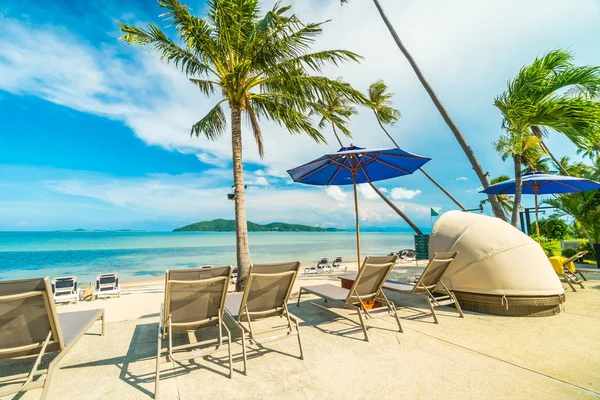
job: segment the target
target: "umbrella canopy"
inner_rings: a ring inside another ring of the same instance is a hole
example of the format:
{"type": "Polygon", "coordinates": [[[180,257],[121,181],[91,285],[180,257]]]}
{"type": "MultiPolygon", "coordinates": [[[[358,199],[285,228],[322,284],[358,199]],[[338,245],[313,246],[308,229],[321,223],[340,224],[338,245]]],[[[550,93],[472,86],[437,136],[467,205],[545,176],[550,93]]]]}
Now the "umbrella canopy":
{"type": "Polygon", "coordinates": [[[361,261],[360,252],[360,236],[358,214],[357,184],[378,181],[411,174],[431,159],[407,152],[399,148],[385,149],[367,149],[351,145],[350,147],[342,147],[338,152],[326,155],[300,166],[287,171],[295,182],[313,185],[354,185],[354,195],[358,260],[359,266],[361,261]]]}
{"type": "MultiPolygon", "coordinates": [[[[600,183],[588,179],[569,176],[554,175],[537,172],[523,174],[522,181],[522,194],[533,194],[535,197],[536,231],[539,242],[540,237],[538,215],[538,203],[537,196],[543,194],[551,194],[581,192],[591,190],[600,189],[600,183]]],[[[514,194],[516,190],[515,179],[512,179],[489,186],[480,192],[482,193],[491,194],[514,194]]]]}
{"type": "MultiPolygon", "coordinates": [[[[523,187],[522,194],[533,194],[537,195],[544,194],[552,194],[578,192],[600,189],[600,183],[588,179],[569,176],[554,175],[537,172],[522,175],[523,187]]],[[[515,194],[515,179],[512,179],[489,186],[480,192],[482,193],[491,194],[515,194]]]]}
{"type": "Polygon", "coordinates": [[[295,182],[313,185],[346,185],[373,182],[411,174],[431,159],[410,153],[398,148],[384,149],[367,149],[355,146],[341,148],[338,152],[326,155],[300,166],[287,171],[295,182]]]}

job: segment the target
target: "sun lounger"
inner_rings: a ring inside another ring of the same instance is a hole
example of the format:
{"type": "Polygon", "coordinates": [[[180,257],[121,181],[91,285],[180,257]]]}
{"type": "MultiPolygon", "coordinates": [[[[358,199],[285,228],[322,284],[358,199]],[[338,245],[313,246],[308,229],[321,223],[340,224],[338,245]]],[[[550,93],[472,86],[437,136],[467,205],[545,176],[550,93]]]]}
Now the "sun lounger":
{"type": "Polygon", "coordinates": [[[119,282],[119,278],[117,273],[107,273],[98,275],[96,279],[96,285],[95,290],[93,296],[96,300],[99,297],[108,297],[115,296],[120,297],[121,292],[121,288],[119,282]]]}
{"type": "Polygon", "coordinates": [[[372,257],[366,257],[350,290],[330,284],[317,285],[300,288],[297,305],[299,307],[302,293],[310,293],[324,299],[334,305],[356,311],[366,340],[368,341],[367,327],[364,322],[363,313],[369,318],[391,315],[395,317],[400,333],[402,329],[395,307],[386,297],[381,288],[397,260],[397,256],[372,257]],[[382,307],[372,308],[370,311],[364,303],[368,301],[373,301],[381,303],[382,307]]]}
{"type": "Polygon", "coordinates": [[[155,386],[155,399],[159,393],[160,369],[163,351],[162,344],[164,338],[168,340],[167,350],[169,359],[177,363],[207,356],[221,349],[223,345],[223,327],[227,334],[227,343],[229,354],[229,377],[232,377],[231,333],[223,321],[225,300],[232,268],[227,266],[166,271],[165,280],[165,299],[161,307],[159,323],[155,386]],[[216,347],[207,351],[196,350],[189,353],[190,349],[206,345],[209,341],[173,345],[174,334],[195,332],[213,326],[217,327],[216,347]]]}
{"type": "Polygon", "coordinates": [[[304,273],[307,274],[320,274],[326,272],[331,272],[332,270],[330,266],[329,265],[328,259],[327,257],[323,257],[317,262],[316,266],[312,265],[314,266],[304,268],[304,273]]]}
{"type": "Polygon", "coordinates": [[[244,368],[244,374],[247,374],[246,337],[252,342],[261,345],[265,343],[290,337],[297,336],[300,353],[300,358],[303,359],[303,355],[298,322],[294,316],[289,313],[287,303],[301,263],[296,261],[287,263],[267,264],[260,265],[256,264],[251,266],[244,292],[227,296],[225,313],[238,327],[241,333],[244,368]],[[271,317],[284,317],[285,324],[259,331],[253,324],[258,320],[271,317]]]}
{"type": "Polygon", "coordinates": [[[584,274],[591,273],[600,273],[600,268],[581,268],[577,267],[575,273],[579,275],[584,281],[587,281],[587,279],[584,274]]]}
{"type": "Polygon", "coordinates": [[[576,275],[576,270],[572,263],[576,260],[584,256],[589,251],[582,251],[577,253],[571,257],[563,260],[562,258],[554,257],[550,258],[550,262],[553,263],[553,266],[559,277],[563,278],[563,279],[570,287],[575,293],[577,291],[573,285],[579,285],[583,289],[585,289],[582,279],[576,275]]]}
{"type": "Polygon", "coordinates": [[[54,371],[61,359],[69,352],[88,329],[98,320],[102,320],[102,335],[104,335],[104,310],[90,310],[57,314],[48,278],[39,278],[23,280],[0,281],[0,360],[31,359],[32,365],[30,372],[10,375],[8,368],[0,367],[0,397],[38,388],[42,389],[41,398],[46,399],[54,371]],[[58,353],[49,363],[43,362],[44,356],[58,353]]]}
{"type": "Polygon", "coordinates": [[[343,261],[341,256],[337,256],[332,263],[331,266],[332,271],[347,271],[347,266],[340,265],[343,261]]]}
{"type": "Polygon", "coordinates": [[[77,277],[73,276],[69,276],[65,277],[59,277],[52,279],[52,288],[53,298],[55,303],[62,302],[73,302],[78,303],[80,296],[80,289],[78,285],[77,277]]]}
{"type": "MultiPolygon", "coordinates": [[[[426,300],[435,323],[438,324],[438,320],[434,308],[441,306],[454,304],[461,318],[465,317],[455,296],[444,284],[441,279],[446,269],[454,259],[458,253],[456,252],[450,252],[448,253],[436,253],[432,259],[423,271],[415,284],[386,281],[383,285],[383,289],[406,295],[415,296],[426,300]]],[[[351,280],[353,278],[344,276],[340,278],[351,280]]]]}

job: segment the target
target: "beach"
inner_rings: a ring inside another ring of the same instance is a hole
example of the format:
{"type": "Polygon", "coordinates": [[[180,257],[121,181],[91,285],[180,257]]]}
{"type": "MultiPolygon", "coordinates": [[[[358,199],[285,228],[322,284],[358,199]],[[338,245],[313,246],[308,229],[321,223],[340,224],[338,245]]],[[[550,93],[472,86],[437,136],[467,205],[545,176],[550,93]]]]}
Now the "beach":
{"type": "MultiPolygon", "coordinates": [[[[260,346],[250,345],[247,377],[241,374],[241,347],[239,337],[234,329],[234,374],[232,380],[227,377],[226,350],[191,362],[169,363],[162,367],[161,398],[168,399],[317,399],[399,398],[500,399],[513,398],[588,399],[600,397],[600,374],[596,365],[600,355],[597,311],[600,304],[600,280],[589,280],[585,289],[574,293],[567,290],[564,310],[557,316],[541,318],[513,318],[466,312],[464,320],[450,307],[437,308],[439,324],[434,324],[425,303],[390,293],[389,297],[397,305],[404,333],[398,333],[391,317],[368,321],[370,342],[364,342],[360,328],[347,310],[332,308],[312,295],[303,296],[300,308],[294,305],[300,287],[326,283],[339,285],[338,273],[314,275],[299,274],[290,301],[290,311],[299,318],[305,359],[300,361],[295,340],[283,340],[260,346]],[[316,303],[330,310],[312,305],[316,303]]],[[[155,280],[124,285],[121,297],[57,306],[58,313],[103,307],[106,311],[106,337],[99,336],[99,323],[91,329],[65,358],[54,378],[49,399],[107,398],[143,399],[151,397],[153,390],[159,308],[164,298],[164,281],[155,280]]],[[[395,278],[409,279],[423,269],[412,264],[397,264],[394,270],[395,278]]],[[[33,390],[24,394],[22,399],[36,399],[40,391],[33,390]]],[[[356,270],[356,263],[348,264],[350,273],[356,270]]]]}

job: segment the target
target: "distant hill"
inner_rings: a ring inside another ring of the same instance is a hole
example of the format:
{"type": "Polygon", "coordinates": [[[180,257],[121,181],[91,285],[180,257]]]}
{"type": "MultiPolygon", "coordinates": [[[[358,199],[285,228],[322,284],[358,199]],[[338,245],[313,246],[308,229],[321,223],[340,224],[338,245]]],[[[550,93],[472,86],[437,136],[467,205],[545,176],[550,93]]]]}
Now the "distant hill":
{"type": "MultiPolygon", "coordinates": [[[[249,232],[337,232],[342,230],[334,228],[323,228],[297,224],[293,224],[278,222],[262,225],[248,221],[247,223],[249,232]]],[[[182,227],[173,230],[173,232],[231,232],[235,231],[235,220],[215,219],[217,220],[199,222],[182,227]]]]}

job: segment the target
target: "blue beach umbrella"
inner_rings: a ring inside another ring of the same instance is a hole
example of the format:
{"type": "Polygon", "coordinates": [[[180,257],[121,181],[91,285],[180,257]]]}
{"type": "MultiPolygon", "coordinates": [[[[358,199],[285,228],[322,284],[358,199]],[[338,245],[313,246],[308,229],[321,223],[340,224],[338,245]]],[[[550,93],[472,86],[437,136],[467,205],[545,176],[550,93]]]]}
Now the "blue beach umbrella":
{"type": "MultiPolygon", "coordinates": [[[[588,179],[569,176],[554,175],[537,172],[523,174],[522,181],[522,194],[533,194],[535,197],[536,223],[536,231],[539,239],[538,210],[538,201],[537,196],[544,194],[554,194],[580,192],[598,189],[600,189],[600,183],[588,179]]],[[[482,193],[491,194],[514,194],[516,190],[515,179],[512,179],[489,186],[480,192],[482,193]]]]}
{"type": "Polygon", "coordinates": [[[431,159],[407,152],[399,148],[383,149],[367,149],[351,145],[350,147],[343,147],[335,153],[325,155],[310,162],[287,171],[291,178],[296,182],[312,185],[354,185],[355,216],[356,220],[357,251],[359,266],[361,261],[360,254],[360,238],[358,212],[358,202],[356,184],[374,182],[411,174],[431,159]]]}

